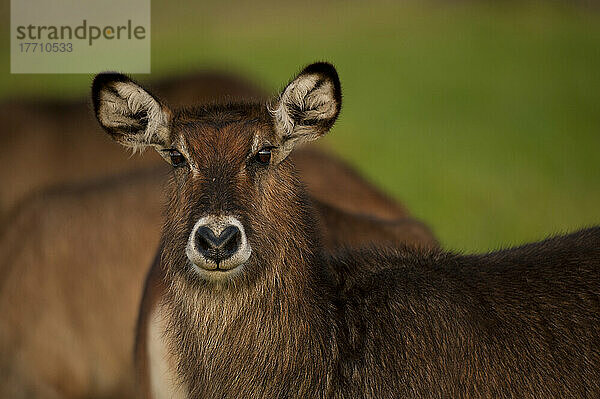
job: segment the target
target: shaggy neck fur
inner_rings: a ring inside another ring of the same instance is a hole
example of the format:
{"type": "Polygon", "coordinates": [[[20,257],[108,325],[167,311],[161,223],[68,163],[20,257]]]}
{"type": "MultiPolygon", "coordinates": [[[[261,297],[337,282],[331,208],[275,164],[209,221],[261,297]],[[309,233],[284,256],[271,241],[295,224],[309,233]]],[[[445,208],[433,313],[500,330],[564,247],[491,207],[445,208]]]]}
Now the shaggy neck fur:
{"type": "Polygon", "coordinates": [[[315,398],[327,396],[335,350],[330,293],[329,278],[319,259],[321,248],[312,211],[303,193],[299,215],[287,221],[287,233],[280,225],[272,237],[259,237],[250,261],[255,267],[248,271],[250,277],[226,283],[195,282],[172,262],[182,262],[181,258],[171,261],[163,254],[170,285],[165,302],[169,308],[167,337],[171,352],[178,361],[178,374],[192,397],[238,398],[243,397],[270,398],[290,395],[315,398]]]}

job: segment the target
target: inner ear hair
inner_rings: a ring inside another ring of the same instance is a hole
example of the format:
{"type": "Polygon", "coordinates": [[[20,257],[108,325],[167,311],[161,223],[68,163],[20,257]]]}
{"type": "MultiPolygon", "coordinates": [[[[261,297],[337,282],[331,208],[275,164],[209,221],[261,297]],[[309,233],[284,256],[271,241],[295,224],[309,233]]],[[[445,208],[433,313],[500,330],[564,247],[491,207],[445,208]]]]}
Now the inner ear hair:
{"type": "Polygon", "coordinates": [[[124,75],[113,73],[99,74],[95,79],[92,90],[95,113],[100,123],[109,134],[117,141],[135,151],[141,150],[147,146],[165,146],[168,140],[168,129],[170,113],[157,99],[135,82],[124,75]]]}
{"type": "Polygon", "coordinates": [[[293,80],[288,84],[281,94],[275,105],[269,108],[274,118],[275,126],[280,137],[282,146],[285,152],[289,152],[293,147],[301,142],[311,141],[323,135],[331,128],[338,116],[341,108],[341,89],[337,73],[332,65],[327,63],[316,63],[307,67],[293,80]]]}

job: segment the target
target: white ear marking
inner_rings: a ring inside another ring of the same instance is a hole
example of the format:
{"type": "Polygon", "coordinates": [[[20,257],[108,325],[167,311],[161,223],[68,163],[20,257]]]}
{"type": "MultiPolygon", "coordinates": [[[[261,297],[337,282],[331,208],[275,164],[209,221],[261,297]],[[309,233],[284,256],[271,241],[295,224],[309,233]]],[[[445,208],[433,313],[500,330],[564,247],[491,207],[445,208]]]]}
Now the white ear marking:
{"type": "Polygon", "coordinates": [[[158,133],[161,129],[167,127],[167,118],[159,103],[148,93],[138,86],[133,84],[117,82],[114,87],[122,97],[126,99],[127,105],[133,114],[136,114],[141,111],[145,110],[147,113],[147,127],[144,133],[144,140],[150,142],[153,134],[158,133]]]}
{"type": "Polygon", "coordinates": [[[307,67],[292,81],[288,84],[279,97],[276,103],[267,108],[273,117],[275,128],[279,136],[281,147],[280,159],[284,159],[297,144],[314,140],[326,133],[333,124],[339,113],[341,105],[341,95],[340,86],[336,71],[332,65],[325,63],[316,63],[307,67]]]}
{"type": "Polygon", "coordinates": [[[154,97],[134,82],[121,75],[100,75],[96,78],[93,89],[94,93],[94,101],[97,117],[103,127],[110,133],[112,137],[126,147],[132,148],[134,153],[143,149],[148,146],[159,147],[168,143],[169,137],[169,113],[154,97]]]}

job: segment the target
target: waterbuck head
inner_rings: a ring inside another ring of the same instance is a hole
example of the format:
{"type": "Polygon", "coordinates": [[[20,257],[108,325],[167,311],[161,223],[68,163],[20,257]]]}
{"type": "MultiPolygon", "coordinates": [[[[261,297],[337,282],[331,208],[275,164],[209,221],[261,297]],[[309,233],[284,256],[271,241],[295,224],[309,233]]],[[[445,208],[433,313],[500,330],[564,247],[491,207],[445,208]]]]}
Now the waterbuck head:
{"type": "Polygon", "coordinates": [[[317,63],[309,66],[287,85],[278,98],[268,103],[255,103],[212,105],[186,109],[171,109],[125,75],[111,73],[98,75],[93,82],[93,103],[98,120],[111,137],[120,143],[135,150],[151,146],[174,168],[162,242],[162,257],[171,272],[195,284],[235,285],[250,281],[266,273],[272,277],[285,272],[292,259],[297,263],[317,246],[310,206],[287,157],[296,145],[316,139],[325,134],[335,122],[341,108],[341,91],[337,73],[331,64],[317,63]]]}

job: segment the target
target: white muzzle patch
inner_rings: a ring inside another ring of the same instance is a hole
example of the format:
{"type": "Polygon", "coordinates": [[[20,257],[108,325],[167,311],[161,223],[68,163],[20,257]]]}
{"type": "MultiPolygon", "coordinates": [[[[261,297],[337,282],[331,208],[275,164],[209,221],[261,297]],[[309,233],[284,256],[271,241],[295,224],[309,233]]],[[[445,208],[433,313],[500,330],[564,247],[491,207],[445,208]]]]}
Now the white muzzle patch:
{"type": "Polygon", "coordinates": [[[196,222],[188,239],[186,254],[194,269],[200,274],[227,274],[241,266],[248,260],[251,254],[251,248],[247,240],[244,227],[238,219],[232,216],[220,216],[210,215],[201,218],[196,222]]]}

